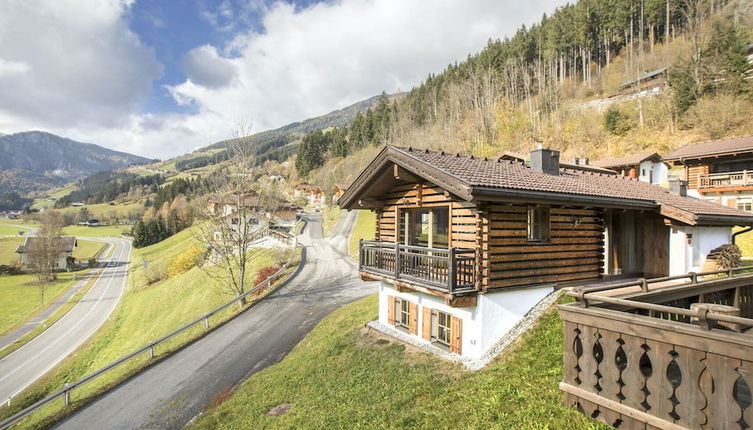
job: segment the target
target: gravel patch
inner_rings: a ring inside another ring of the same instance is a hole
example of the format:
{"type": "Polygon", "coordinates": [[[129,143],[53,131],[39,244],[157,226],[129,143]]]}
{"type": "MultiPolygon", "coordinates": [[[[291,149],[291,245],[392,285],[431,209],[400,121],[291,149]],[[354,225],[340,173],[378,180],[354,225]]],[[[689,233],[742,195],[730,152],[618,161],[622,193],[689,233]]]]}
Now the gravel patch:
{"type": "Polygon", "coordinates": [[[518,337],[532,326],[535,321],[549,309],[565,290],[553,291],[533,307],[523,318],[480,357],[476,358],[462,357],[441,348],[435,346],[417,337],[383,324],[378,321],[372,321],[365,325],[401,341],[436,355],[446,360],[463,364],[468,370],[478,370],[483,368],[515,341],[518,337]]]}

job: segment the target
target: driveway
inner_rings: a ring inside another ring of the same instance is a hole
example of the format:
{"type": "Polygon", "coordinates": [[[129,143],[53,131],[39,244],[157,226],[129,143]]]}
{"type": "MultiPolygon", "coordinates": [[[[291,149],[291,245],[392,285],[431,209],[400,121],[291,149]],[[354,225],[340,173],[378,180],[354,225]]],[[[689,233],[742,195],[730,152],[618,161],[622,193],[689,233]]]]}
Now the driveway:
{"type": "Polygon", "coordinates": [[[117,387],[58,424],[59,429],[176,429],[184,427],[192,418],[202,411],[223,388],[235,386],[252,374],[279,361],[327,314],[347,303],[377,291],[376,284],[361,282],[347,254],[347,237],[355,219],[354,214],[345,213],[333,230],[333,238],[322,238],[321,216],[317,214],[304,215],[308,224],[300,238],[305,247],[300,269],[288,282],[258,304],[216,330],[117,387]]]}
{"type": "MultiPolygon", "coordinates": [[[[111,258],[107,259],[101,275],[87,293],[66,315],[22,347],[0,360],[0,399],[6,400],[16,395],[55,366],[91,336],[111,314],[122,295],[124,289],[131,246],[130,241],[119,239],[107,239],[115,248],[111,258]]],[[[26,330],[23,326],[20,330],[26,330]]]]}

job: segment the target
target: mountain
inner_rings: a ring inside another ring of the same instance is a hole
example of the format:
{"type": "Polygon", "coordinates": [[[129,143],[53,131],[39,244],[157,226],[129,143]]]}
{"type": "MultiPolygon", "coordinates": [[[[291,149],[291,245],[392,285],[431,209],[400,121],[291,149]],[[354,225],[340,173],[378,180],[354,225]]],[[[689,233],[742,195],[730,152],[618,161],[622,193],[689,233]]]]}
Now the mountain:
{"type": "Polygon", "coordinates": [[[41,131],[31,131],[0,136],[0,192],[7,191],[27,192],[40,190],[75,181],[96,172],[114,170],[136,164],[141,164],[154,161],[146,158],[112,150],[93,144],[79,142],[41,131]]]}

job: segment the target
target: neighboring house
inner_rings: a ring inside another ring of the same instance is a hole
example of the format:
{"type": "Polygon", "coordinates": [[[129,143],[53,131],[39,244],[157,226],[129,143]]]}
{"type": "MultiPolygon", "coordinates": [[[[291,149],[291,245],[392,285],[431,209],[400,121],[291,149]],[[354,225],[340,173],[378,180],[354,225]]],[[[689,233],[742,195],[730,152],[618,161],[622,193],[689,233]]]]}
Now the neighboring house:
{"type": "Polygon", "coordinates": [[[335,183],[337,184],[334,184],[331,190],[333,203],[336,204],[341,196],[342,196],[347,189],[347,186],[341,184],[335,183]]]}
{"type": "Polygon", "coordinates": [[[670,152],[663,157],[664,162],[684,169],[683,178],[687,180],[690,194],[728,206],[751,211],[753,204],[753,135],[734,138],[701,142],[687,145],[670,152]]]}
{"type": "Polygon", "coordinates": [[[250,192],[243,196],[233,195],[211,196],[208,200],[208,210],[210,214],[215,215],[220,214],[224,216],[228,216],[238,211],[238,207],[251,208],[256,208],[259,204],[259,196],[254,192],[250,192]]]}
{"type": "Polygon", "coordinates": [[[466,357],[479,358],[557,286],[595,281],[607,275],[663,276],[699,270],[708,252],[722,244],[731,242],[731,226],[753,225],[753,215],[681,194],[685,188],[674,182],[674,193],[657,186],[619,176],[573,168],[562,168],[557,151],[539,149],[531,152],[529,165],[520,162],[385,146],[338,201],[343,209],[369,209],[376,212],[376,239],[359,245],[359,266],[362,279],[380,281],[379,321],[466,357]]]}
{"type": "MultiPolygon", "coordinates": [[[[54,248],[58,255],[56,259],[55,270],[63,270],[74,264],[73,252],[78,243],[76,237],[59,237],[53,239],[54,248]]],[[[23,270],[28,270],[33,268],[32,257],[36,247],[40,246],[41,239],[37,237],[27,237],[22,245],[18,246],[16,250],[20,257],[19,261],[20,265],[23,270]]]]}
{"type": "Polygon", "coordinates": [[[647,90],[653,88],[662,87],[667,81],[668,69],[666,66],[646,73],[636,78],[622,82],[619,87],[621,93],[630,93],[647,90]]]}
{"type": "MultiPolygon", "coordinates": [[[[600,167],[589,164],[589,160],[586,158],[573,158],[570,163],[560,162],[560,166],[564,168],[574,169],[578,170],[609,175],[616,175],[616,172],[607,168],[600,167]]],[[[504,151],[496,157],[496,160],[501,161],[515,161],[523,163],[527,162],[530,158],[529,155],[511,151],[504,151]]]]}
{"type": "Polygon", "coordinates": [[[612,170],[623,176],[636,179],[653,184],[661,184],[667,182],[667,166],[663,163],[660,155],[656,153],[644,153],[640,154],[630,155],[624,157],[603,159],[590,162],[592,166],[604,168],[612,170]]]}
{"type": "Polygon", "coordinates": [[[303,183],[296,186],[293,190],[293,197],[296,201],[301,198],[305,199],[308,205],[317,208],[322,208],[325,204],[325,198],[326,196],[323,190],[319,186],[303,183]]]}
{"type": "Polygon", "coordinates": [[[295,226],[299,209],[298,207],[292,204],[284,204],[266,214],[266,215],[271,221],[271,227],[274,228],[284,230],[290,230],[295,226]]]}
{"type": "Polygon", "coordinates": [[[82,202],[72,202],[71,204],[70,202],[70,207],[80,207],[84,206],[84,203],[82,202]]]}
{"type": "Polygon", "coordinates": [[[283,174],[277,171],[269,171],[271,172],[267,172],[267,177],[270,181],[271,182],[283,182],[287,179],[286,178],[283,174]]]}

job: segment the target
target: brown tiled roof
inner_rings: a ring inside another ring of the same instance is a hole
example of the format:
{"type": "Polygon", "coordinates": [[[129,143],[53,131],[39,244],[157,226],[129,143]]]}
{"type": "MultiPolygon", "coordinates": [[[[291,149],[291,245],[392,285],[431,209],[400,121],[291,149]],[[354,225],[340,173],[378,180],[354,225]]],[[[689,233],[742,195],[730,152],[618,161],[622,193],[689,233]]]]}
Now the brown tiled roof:
{"type": "MultiPolygon", "coordinates": [[[[77,244],[75,237],[69,237],[60,237],[54,238],[53,244],[57,252],[72,252],[77,244]]],[[[35,248],[39,246],[40,238],[36,237],[26,237],[24,244],[19,246],[16,251],[18,253],[24,253],[33,252],[35,248]]]]}
{"type": "Polygon", "coordinates": [[[608,158],[592,161],[590,164],[594,166],[606,168],[640,164],[643,161],[654,157],[658,160],[662,158],[656,153],[642,153],[638,154],[635,154],[622,157],[608,158]]]}
{"type": "Polygon", "coordinates": [[[417,160],[456,178],[477,192],[479,188],[526,191],[572,195],[640,201],[668,209],[674,209],[698,216],[727,217],[735,217],[744,223],[753,223],[753,214],[692,197],[684,197],[674,194],[663,188],[640,181],[619,176],[589,172],[576,169],[562,168],[559,175],[553,175],[532,169],[522,163],[514,161],[504,161],[438,152],[391,147],[390,149],[417,160]]]}
{"type": "MultiPolygon", "coordinates": [[[[589,164],[574,164],[561,162],[560,165],[564,167],[569,168],[608,174],[616,174],[616,172],[602,167],[589,164]]],[[[495,157],[496,161],[516,161],[525,162],[529,157],[529,155],[513,151],[504,151],[495,157]]]]}
{"type": "Polygon", "coordinates": [[[668,161],[678,160],[686,158],[701,158],[714,155],[743,152],[749,152],[753,151],[753,135],[712,141],[700,142],[683,146],[670,152],[663,157],[663,160],[668,161]]]}

